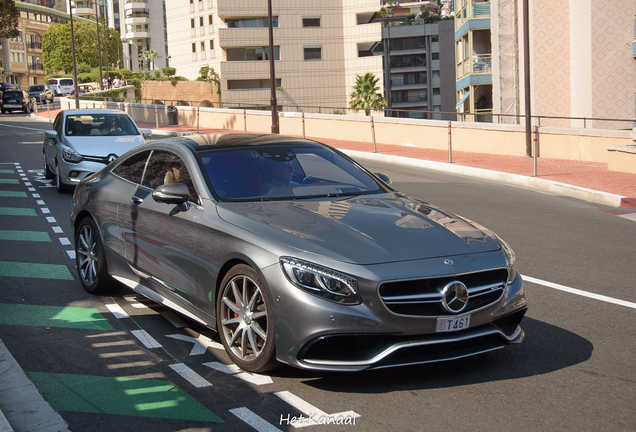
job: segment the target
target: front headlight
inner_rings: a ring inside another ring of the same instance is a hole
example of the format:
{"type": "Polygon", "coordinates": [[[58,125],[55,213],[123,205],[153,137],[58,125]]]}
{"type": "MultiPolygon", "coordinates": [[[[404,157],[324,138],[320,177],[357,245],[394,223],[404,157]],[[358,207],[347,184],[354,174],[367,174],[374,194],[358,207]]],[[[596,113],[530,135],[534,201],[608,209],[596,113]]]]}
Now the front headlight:
{"type": "Polygon", "coordinates": [[[289,257],[281,257],[280,261],[282,269],[289,280],[296,286],[311,294],[318,296],[337,303],[346,304],[360,304],[361,302],[357,289],[357,282],[354,278],[321,266],[305,261],[289,257]]]}
{"type": "Polygon", "coordinates": [[[65,161],[73,163],[77,163],[81,161],[84,157],[81,155],[73,149],[67,146],[62,146],[62,156],[65,161]]]}
{"type": "Polygon", "coordinates": [[[511,284],[514,280],[516,276],[516,272],[515,265],[516,258],[514,252],[510,246],[504,241],[498,237],[498,239],[501,245],[502,250],[508,262],[508,284],[511,284]]]}

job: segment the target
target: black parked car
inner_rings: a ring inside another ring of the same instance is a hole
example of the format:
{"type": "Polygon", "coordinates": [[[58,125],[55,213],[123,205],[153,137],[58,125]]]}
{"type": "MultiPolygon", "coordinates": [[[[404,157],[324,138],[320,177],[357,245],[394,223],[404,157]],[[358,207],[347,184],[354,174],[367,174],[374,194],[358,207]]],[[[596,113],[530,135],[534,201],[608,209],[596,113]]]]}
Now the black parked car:
{"type": "Polygon", "coordinates": [[[40,103],[44,103],[48,101],[53,104],[54,97],[53,92],[49,86],[45,84],[36,84],[31,86],[26,90],[30,97],[35,97],[40,103]]]}
{"type": "Polygon", "coordinates": [[[13,88],[13,84],[10,83],[0,82],[0,92],[3,92],[8,89],[12,89],[13,88]]]}
{"type": "Polygon", "coordinates": [[[33,111],[33,102],[26,91],[19,89],[11,89],[3,92],[0,96],[0,105],[2,114],[13,111],[20,110],[27,114],[33,111]]]}

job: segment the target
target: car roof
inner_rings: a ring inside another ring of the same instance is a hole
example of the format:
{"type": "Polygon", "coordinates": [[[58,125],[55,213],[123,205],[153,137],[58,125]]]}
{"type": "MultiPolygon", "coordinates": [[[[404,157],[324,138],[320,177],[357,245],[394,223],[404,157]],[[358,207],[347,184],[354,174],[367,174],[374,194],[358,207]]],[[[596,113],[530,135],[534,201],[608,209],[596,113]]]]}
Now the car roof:
{"type": "Polygon", "coordinates": [[[290,136],[271,134],[251,134],[229,133],[227,134],[213,134],[191,135],[175,138],[171,138],[162,141],[167,143],[172,142],[184,145],[196,152],[202,152],[219,149],[286,144],[301,144],[306,146],[325,147],[329,147],[315,141],[290,136]]]}

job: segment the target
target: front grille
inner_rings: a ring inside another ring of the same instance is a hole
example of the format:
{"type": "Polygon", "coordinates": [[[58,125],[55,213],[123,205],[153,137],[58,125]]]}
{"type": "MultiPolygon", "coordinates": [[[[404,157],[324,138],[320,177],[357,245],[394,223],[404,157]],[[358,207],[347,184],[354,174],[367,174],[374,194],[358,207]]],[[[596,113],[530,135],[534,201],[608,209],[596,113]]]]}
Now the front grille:
{"type": "Polygon", "coordinates": [[[387,308],[394,313],[401,315],[424,316],[438,316],[449,315],[448,311],[444,309],[441,292],[446,285],[454,281],[461,281],[469,290],[469,300],[465,309],[461,313],[470,312],[495,303],[501,298],[506,285],[508,273],[506,268],[465,274],[414,280],[387,282],[380,285],[379,293],[387,308]]]}
{"type": "MultiPolygon", "coordinates": [[[[319,338],[299,353],[299,360],[319,363],[324,361],[337,362],[362,362],[369,361],[391,347],[399,344],[417,342],[418,337],[391,335],[336,335],[319,338]]],[[[388,355],[376,363],[370,364],[370,368],[387,367],[387,366],[431,362],[475,354],[504,346],[507,342],[500,334],[495,333],[458,340],[403,347],[388,355]]]]}

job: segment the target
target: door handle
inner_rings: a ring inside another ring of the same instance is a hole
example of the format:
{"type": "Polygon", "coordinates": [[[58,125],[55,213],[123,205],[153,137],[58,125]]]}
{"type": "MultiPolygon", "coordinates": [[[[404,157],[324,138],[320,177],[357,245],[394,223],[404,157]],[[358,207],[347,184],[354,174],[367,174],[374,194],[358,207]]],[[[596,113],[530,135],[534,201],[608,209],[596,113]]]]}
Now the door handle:
{"type": "Polygon", "coordinates": [[[136,205],[143,203],[143,199],[139,197],[135,196],[134,195],[131,199],[131,202],[134,204],[138,204],[136,205]]]}

